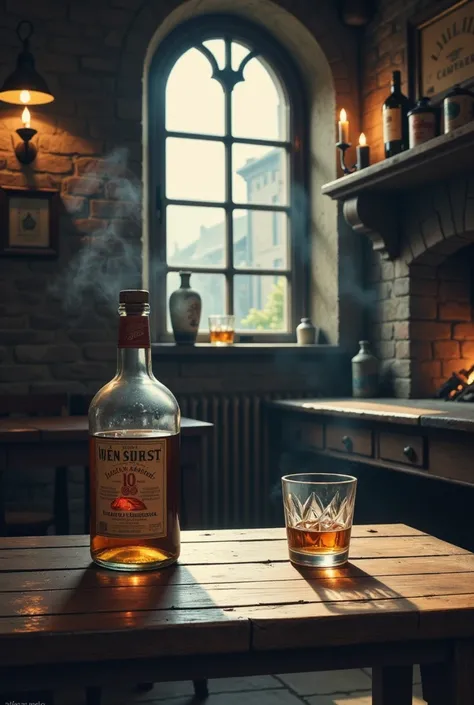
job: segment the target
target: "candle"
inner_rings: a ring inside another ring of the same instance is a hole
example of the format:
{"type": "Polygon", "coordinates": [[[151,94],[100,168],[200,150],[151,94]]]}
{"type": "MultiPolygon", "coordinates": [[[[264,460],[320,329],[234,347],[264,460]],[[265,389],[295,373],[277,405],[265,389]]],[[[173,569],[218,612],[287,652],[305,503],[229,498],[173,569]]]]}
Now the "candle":
{"type": "Polygon", "coordinates": [[[26,128],[30,128],[30,123],[31,117],[30,112],[26,106],[23,111],[22,116],[23,127],[26,128]]]}
{"type": "Polygon", "coordinates": [[[364,133],[361,133],[359,140],[359,144],[356,148],[357,162],[357,170],[360,170],[369,166],[370,164],[370,147],[366,143],[366,138],[364,133]]]}
{"type": "Polygon", "coordinates": [[[347,119],[347,115],[345,109],[340,110],[339,131],[339,143],[349,144],[349,122],[347,119]]]}

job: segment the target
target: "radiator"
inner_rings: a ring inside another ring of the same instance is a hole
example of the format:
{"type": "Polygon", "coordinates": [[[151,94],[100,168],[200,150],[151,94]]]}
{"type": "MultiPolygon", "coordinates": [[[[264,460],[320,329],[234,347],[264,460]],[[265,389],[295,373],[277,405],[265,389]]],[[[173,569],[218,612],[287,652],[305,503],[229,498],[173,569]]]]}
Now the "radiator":
{"type": "Polygon", "coordinates": [[[212,438],[205,442],[202,469],[201,498],[204,528],[248,528],[266,525],[270,512],[269,500],[271,491],[269,448],[270,441],[265,402],[279,399],[312,396],[299,393],[273,393],[264,395],[250,394],[178,395],[182,416],[214,423],[212,438]]]}

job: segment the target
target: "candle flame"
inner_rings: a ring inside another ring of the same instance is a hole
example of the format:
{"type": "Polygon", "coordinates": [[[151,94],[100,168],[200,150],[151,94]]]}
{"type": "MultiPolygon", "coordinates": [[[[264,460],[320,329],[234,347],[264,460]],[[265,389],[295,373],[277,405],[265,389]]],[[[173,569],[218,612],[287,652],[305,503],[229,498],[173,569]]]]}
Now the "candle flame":
{"type": "Polygon", "coordinates": [[[347,120],[347,114],[345,109],[341,109],[340,114],[340,121],[342,122],[346,122],[347,120]]]}
{"type": "Polygon", "coordinates": [[[365,146],[367,141],[364,133],[361,133],[359,139],[359,145],[361,146],[365,146]]]}
{"type": "Polygon", "coordinates": [[[24,104],[29,103],[31,99],[31,95],[29,91],[27,90],[22,90],[20,93],[20,101],[24,104]]]}
{"type": "Polygon", "coordinates": [[[25,107],[22,113],[22,121],[25,128],[30,128],[30,123],[31,117],[30,112],[27,107],[25,107]]]}

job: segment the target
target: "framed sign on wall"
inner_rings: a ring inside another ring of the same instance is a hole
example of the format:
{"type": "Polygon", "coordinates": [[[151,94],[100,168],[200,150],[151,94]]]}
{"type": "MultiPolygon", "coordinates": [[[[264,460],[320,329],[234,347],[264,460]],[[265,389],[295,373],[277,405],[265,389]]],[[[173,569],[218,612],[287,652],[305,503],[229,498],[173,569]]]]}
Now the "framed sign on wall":
{"type": "Polygon", "coordinates": [[[59,192],[51,189],[32,190],[30,189],[1,187],[0,192],[0,210],[1,218],[0,241],[0,256],[13,256],[56,257],[58,253],[59,234],[58,229],[59,192]]]}
{"type": "Polygon", "coordinates": [[[430,13],[415,17],[408,23],[408,68],[410,97],[414,100],[424,96],[437,103],[456,83],[468,87],[474,85],[474,0],[460,0],[448,2],[436,3],[436,11],[431,7],[430,13]]]}

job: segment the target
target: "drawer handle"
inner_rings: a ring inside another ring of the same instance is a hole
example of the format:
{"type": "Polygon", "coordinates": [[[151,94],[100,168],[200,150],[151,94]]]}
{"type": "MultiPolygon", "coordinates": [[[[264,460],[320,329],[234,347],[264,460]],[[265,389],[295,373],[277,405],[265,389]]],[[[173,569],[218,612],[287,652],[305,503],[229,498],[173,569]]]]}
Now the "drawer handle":
{"type": "Polygon", "coordinates": [[[349,436],[345,435],[342,438],[342,442],[344,446],[348,452],[351,452],[353,448],[353,443],[352,439],[349,436]]]}
{"type": "Polygon", "coordinates": [[[413,447],[411,446],[406,446],[403,450],[403,452],[407,459],[411,462],[416,462],[417,458],[417,454],[413,447]]]}

